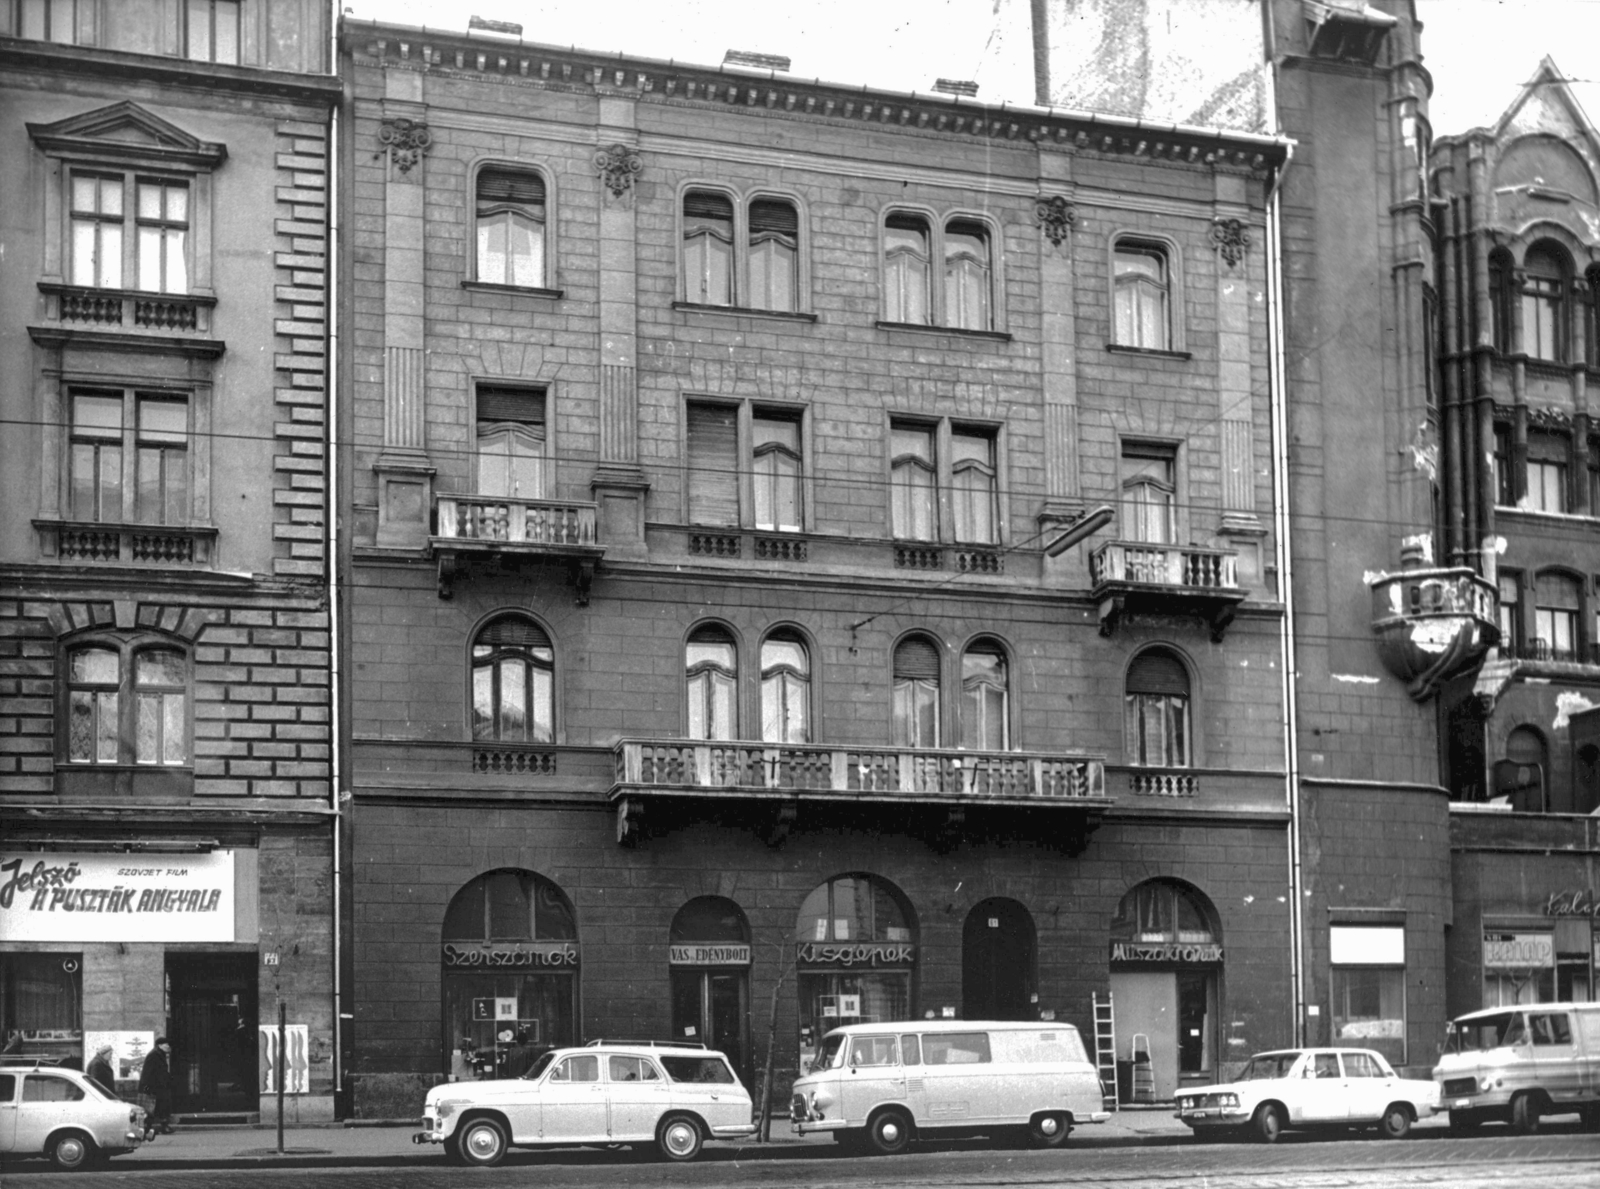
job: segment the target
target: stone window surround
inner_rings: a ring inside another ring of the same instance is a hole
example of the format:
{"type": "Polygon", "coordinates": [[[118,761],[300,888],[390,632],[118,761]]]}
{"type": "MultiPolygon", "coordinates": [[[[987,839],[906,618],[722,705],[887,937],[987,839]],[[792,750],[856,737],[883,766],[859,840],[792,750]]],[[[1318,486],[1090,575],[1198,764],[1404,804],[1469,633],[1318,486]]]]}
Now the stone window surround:
{"type": "Polygon", "coordinates": [[[1167,545],[1180,545],[1191,540],[1191,502],[1185,497],[1188,490],[1187,443],[1181,439],[1147,435],[1123,434],[1118,436],[1116,461],[1117,469],[1114,503],[1118,510],[1118,527],[1119,539],[1130,541],[1136,540],[1121,522],[1124,516],[1124,502],[1128,479],[1126,464],[1130,457],[1150,456],[1158,453],[1171,459],[1173,480],[1173,502],[1170,540],[1167,545]]]}
{"type": "MultiPolygon", "coordinates": [[[[1182,666],[1188,679],[1187,760],[1182,767],[1187,770],[1203,768],[1205,747],[1202,716],[1199,710],[1203,695],[1200,685],[1201,671],[1189,653],[1169,640],[1157,639],[1139,643],[1128,655],[1123,666],[1119,688],[1125,698],[1127,690],[1128,675],[1139,656],[1152,651],[1162,652],[1182,666]]],[[[1128,764],[1139,767],[1137,741],[1127,735],[1127,716],[1122,714],[1122,729],[1124,733],[1123,752],[1128,764]]]]}
{"type": "MultiPolygon", "coordinates": [[[[964,713],[963,663],[966,656],[975,646],[990,645],[1003,656],[1007,669],[1007,730],[1010,751],[1025,751],[1023,705],[1026,699],[1019,677],[1018,654],[1012,642],[991,626],[984,626],[952,644],[930,628],[919,626],[897,633],[884,652],[883,688],[891,699],[895,680],[895,655],[900,645],[908,639],[921,639],[932,643],[939,657],[939,708],[941,748],[964,747],[959,741],[963,739],[964,713]]],[[[886,721],[892,730],[892,710],[886,721]]]]}
{"type": "Polygon", "coordinates": [[[1182,251],[1178,241],[1169,235],[1140,228],[1118,227],[1111,230],[1106,239],[1106,341],[1109,349],[1119,352],[1158,356],[1188,358],[1185,322],[1186,273],[1182,251]],[[1168,271],[1167,282],[1169,335],[1166,349],[1154,349],[1117,343],[1115,337],[1116,283],[1115,262],[1117,251],[1124,244],[1134,248],[1154,249],[1163,253],[1168,271]]]}
{"type": "MultiPolygon", "coordinates": [[[[770,413],[782,418],[793,418],[798,421],[802,471],[800,485],[802,534],[815,531],[814,448],[810,405],[800,402],[719,396],[705,393],[684,392],[678,408],[679,458],[688,461],[688,409],[691,404],[720,406],[735,410],[737,429],[739,524],[736,529],[731,526],[724,531],[757,531],[777,534],[786,530],[756,528],[755,516],[753,419],[760,413],[770,413]]],[[[682,524],[690,526],[690,472],[685,466],[678,512],[682,524]]]]}
{"type": "Polygon", "coordinates": [[[545,634],[551,649],[551,687],[552,739],[550,743],[529,743],[520,745],[534,748],[563,746],[566,742],[562,695],[563,685],[563,662],[558,637],[546,619],[523,606],[501,605],[487,610],[472,623],[465,636],[463,654],[464,721],[462,738],[482,746],[497,747],[504,742],[516,747],[517,743],[492,739],[475,739],[473,735],[474,685],[474,663],[473,650],[484,630],[495,621],[506,618],[517,618],[527,621],[545,634]]]}
{"type": "Polygon", "coordinates": [[[468,234],[463,248],[464,264],[463,287],[502,293],[514,293],[540,298],[561,299],[565,291],[555,283],[559,280],[560,210],[556,171],[541,163],[502,156],[486,156],[471,160],[465,176],[464,210],[468,212],[468,234]],[[544,286],[527,287],[480,280],[477,275],[477,228],[476,213],[478,177],[487,170],[537,175],[544,186],[544,286]]]}
{"type": "Polygon", "coordinates": [[[679,182],[674,197],[673,232],[672,245],[676,306],[699,312],[716,312],[816,320],[812,301],[811,256],[808,209],[799,193],[765,185],[755,185],[740,189],[723,181],[690,179],[679,182]],[[734,217],[732,278],[734,298],[742,298],[749,288],[749,209],[752,204],[763,199],[787,203],[795,209],[797,218],[796,307],[793,311],[768,310],[737,303],[725,306],[690,302],[687,297],[687,281],[683,271],[684,211],[685,198],[691,191],[721,195],[732,204],[734,217]]]}
{"type": "Polygon", "coordinates": [[[934,539],[925,543],[929,546],[968,546],[975,549],[1005,551],[1012,546],[1011,520],[1009,508],[1011,490],[1008,461],[1007,428],[1004,422],[977,418],[932,416],[920,413],[886,409],[883,414],[883,455],[885,539],[899,540],[893,536],[893,431],[896,425],[933,430],[934,436],[935,501],[938,522],[934,539]],[[957,541],[955,537],[951,435],[954,431],[988,435],[993,443],[996,499],[995,512],[996,541],[990,543],[957,541]]]}
{"type": "Polygon", "coordinates": [[[878,242],[875,274],[879,282],[879,325],[894,328],[963,334],[1010,339],[1006,295],[1006,275],[1003,227],[991,212],[962,207],[939,209],[927,204],[895,201],[886,205],[879,212],[877,223],[878,242]],[[887,258],[887,221],[896,215],[926,218],[929,231],[928,303],[930,318],[937,312],[942,316],[944,301],[944,235],[949,223],[966,221],[982,225],[988,233],[990,279],[990,326],[982,329],[955,327],[944,321],[931,321],[927,325],[887,321],[887,295],[884,274],[887,258]]]}
{"type": "Polygon", "coordinates": [[[688,740],[687,667],[684,662],[689,644],[696,634],[706,629],[721,631],[732,641],[735,661],[735,707],[742,741],[758,742],[762,720],[762,693],[761,652],[766,642],[776,636],[801,643],[807,653],[809,690],[808,723],[811,745],[823,742],[826,700],[822,651],[813,633],[793,619],[778,620],[760,627],[752,646],[738,627],[729,619],[719,616],[705,616],[692,621],[684,631],[678,644],[678,695],[682,702],[682,735],[688,740]]]}

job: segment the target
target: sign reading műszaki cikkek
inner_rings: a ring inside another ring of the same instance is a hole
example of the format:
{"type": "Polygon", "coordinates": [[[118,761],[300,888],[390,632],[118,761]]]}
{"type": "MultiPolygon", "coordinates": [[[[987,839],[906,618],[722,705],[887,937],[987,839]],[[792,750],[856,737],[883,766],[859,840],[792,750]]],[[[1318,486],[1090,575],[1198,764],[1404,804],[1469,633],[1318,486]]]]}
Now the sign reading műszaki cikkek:
{"type": "Polygon", "coordinates": [[[1149,943],[1113,942],[1111,946],[1111,960],[1115,962],[1172,963],[1220,963],[1223,957],[1222,946],[1217,943],[1175,943],[1163,942],[1149,943]]]}
{"type": "Polygon", "coordinates": [[[69,942],[198,942],[233,941],[235,936],[234,856],[232,851],[167,855],[43,853],[0,850],[0,937],[8,941],[69,942]]]}

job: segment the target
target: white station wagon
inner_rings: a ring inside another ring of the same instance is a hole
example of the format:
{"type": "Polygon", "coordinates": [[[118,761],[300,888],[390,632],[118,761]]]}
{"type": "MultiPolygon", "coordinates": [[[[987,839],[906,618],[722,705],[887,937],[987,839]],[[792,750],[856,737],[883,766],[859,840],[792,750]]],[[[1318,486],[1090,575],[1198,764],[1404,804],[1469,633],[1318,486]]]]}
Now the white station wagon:
{"type": "Polygon", "coordinates": [[[1184,1089],[1178,1093],[1176,1117],[1191,1127],[1197,1136],[1250,1129],[1264,1142],[1275,1142],[1285,1129],[1377,1126],[1385,1137],[1404,1138],[1415,1120],[1432,1116],[1439,1108],[1439,1089],[1434,1081],[1400,1078],[1379,1053],[1358,1049],[1307,1049],[1266,1052],[1253,1056],[1235,1081],[1225,1084],[1184,1089]]]}
{"type": "Polygon", "coordinates": [[[143,1142],[146,1133],[143,1109],[109,1095],[99,1085],[74,1070],[39,1064],[7,1064],[0,1067],[0,1156],[47,1156],[61,1170],[79,1170],[95,1166],[104,1157],[133,1150],[143,1142]]]}
{"type": "Polygon", "coordinates": [[[442,1143],[448,1156],[464,1164],[486,1166],[498,1164],[509,1148],[626,1144],[652,1145],[669,1161],[690,1161],[699,1155],[704,1140],[738,1138],[755,1133],[751,1098],[722,1053],[695,1046],[603,1042],[545,1053],[522,1078],[441,1084],[425,1096],[423,1131],[413,1136],[413,1143],[442,1143]]]}

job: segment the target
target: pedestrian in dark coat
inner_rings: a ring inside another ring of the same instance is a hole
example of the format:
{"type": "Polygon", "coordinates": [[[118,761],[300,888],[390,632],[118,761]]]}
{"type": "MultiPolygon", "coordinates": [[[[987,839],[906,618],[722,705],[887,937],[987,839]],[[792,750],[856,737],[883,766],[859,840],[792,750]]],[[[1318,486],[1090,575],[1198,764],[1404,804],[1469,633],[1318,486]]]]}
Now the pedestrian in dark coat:
{"type": "Polygon", "coordinates": [[[171,1061],[171,1044],[165,1036],[159,1036],[142,1066],[138,1087],[141,1095],[147,1095],[154,1099],[154,1106],[150,1113],[149,1124],[161,1133],[172,1134],[171,1118],[172,1084],[171,1061]]]}
{"type": "Polygon", "coordinates": [[[115,1076],[110,1059],[113,1052],[113,1046],[105,1043],[97,1049],[85,1072],[87,1077],[97,1083],[109,1094],[115,1097],[115,1076]]]}

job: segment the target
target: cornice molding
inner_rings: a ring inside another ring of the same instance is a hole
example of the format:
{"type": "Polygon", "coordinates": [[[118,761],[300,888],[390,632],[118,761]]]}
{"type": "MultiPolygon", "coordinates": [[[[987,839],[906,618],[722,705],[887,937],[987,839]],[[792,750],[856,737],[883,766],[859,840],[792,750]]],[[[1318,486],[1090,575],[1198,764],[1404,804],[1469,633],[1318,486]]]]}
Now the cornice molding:
{"type": "Polygon", "coordinates": [[[207,93],[225,93],[237,99],[274,98],[332,108],[342,96],[343,84],[333,75],[301,74],[260,68],[197,62],[179,58],[81,46],[73,46],[0,36],[0,74],[34,71],[58,79],[64,75],[104,81],[110,79],[190,89],[207,93]]]}

